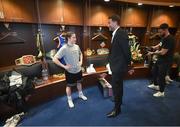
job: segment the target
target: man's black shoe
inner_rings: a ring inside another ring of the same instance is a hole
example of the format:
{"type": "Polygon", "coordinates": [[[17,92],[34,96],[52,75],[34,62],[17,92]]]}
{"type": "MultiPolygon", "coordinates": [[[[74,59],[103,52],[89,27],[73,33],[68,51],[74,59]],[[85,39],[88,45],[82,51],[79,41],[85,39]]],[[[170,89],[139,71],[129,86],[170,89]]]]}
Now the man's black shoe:
{"type": "Polygon", "coordinates": [[[121,112],[121,109],[114,109],[109,113],[108,112],[107,117],[110,118],[118,116],[121,112]]]}

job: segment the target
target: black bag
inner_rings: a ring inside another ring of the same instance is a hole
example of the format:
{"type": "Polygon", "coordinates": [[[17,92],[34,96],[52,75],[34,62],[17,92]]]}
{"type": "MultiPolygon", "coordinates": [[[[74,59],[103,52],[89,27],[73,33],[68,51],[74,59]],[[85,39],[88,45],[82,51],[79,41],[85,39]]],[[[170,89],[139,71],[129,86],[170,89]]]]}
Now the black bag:
{"type": "Polygon", "coordinates": [[[18,110],[21,111],[25,111],[26,107],[25,97],[33,92],[33,91],[35,87],[32,81],[33,80],[25,76],[19,72],[15,70],[12,71],[4,75],[3,78],[0,79],[0,101],[5,103],[6,104],[14,107],[18,110]],[[17,85],[11,86],[10,87],[9,75],[10,77],[12,73],[18,73],[22,75],[22,85],[21,83],[19,87],[15,86],[17,85]]]}
{"type": "Polygon", "coordinates": [[[9,88],[9,83],[8,76],[5,74],[0,80],[0,103],[7,102],[8,98],[9,88]]]}

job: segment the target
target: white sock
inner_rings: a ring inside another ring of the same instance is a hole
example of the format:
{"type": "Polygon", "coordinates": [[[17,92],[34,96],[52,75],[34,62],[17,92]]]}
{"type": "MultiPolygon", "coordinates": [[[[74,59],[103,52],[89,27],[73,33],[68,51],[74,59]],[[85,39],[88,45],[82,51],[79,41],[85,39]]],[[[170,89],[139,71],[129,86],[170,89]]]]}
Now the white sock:
{"type": "Polygon", "coordinates": [[[80,91],[79,94],[79,98],[84,99],[82,100],[87,100],[87,99],[86,95],[85,97],[82,91],[80,91]]]}
{"type": "Polygon", "coordinates": [[[68,100],[72,100],[72,97],[71,96],[67,96],[68,100]]]}
{"type": "Polygon", "coordinates": [[[70,108],[73,108],[74,106],[74,104],[72,100],[71,96],[67,96],[68,100],[68,104],[70,108]]]}
{"type": "Polygon", "coordinates": [[[80,96],[84,95],[82,91],[80,91],[79,93],[79,97],[80,96]]]}

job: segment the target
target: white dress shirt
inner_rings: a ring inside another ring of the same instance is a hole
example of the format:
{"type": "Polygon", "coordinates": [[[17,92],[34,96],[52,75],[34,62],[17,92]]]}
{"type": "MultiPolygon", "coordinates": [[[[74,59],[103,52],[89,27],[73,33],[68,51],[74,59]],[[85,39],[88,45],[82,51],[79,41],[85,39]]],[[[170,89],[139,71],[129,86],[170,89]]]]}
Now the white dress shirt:
{"type": "Polygon", "coordinates": [[[111,44],[113,41],[113,39],[116,32],[119,28],[118,26],[113,32],[112,35],[111,44]]]}

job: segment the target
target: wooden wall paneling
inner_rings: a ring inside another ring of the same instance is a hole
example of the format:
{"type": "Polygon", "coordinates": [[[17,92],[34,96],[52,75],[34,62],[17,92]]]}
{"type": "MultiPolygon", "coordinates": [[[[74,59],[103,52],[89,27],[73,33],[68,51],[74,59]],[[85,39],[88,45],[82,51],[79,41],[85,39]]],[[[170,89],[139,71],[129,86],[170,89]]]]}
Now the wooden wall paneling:
{"type": "Polygon", "coordinates": [[[82,1],[80,0],[72,0],[74,1],[70,0],[64,0],[64,12],[63,10],[64,14],[64,24],[77,25],[82,25],[83,23],[83,18],[82,5],[82,1]]]}
{"type": "Polygon", "coordinates": [[[152,7],[148,8],[147,18],[148,16],[147,21],[147,25],[145,34],[143,40],[143,44],[140,46],[149,46],[149,41],[151,29],[151,25],[153,12],[153,8],[152,7]]]}
{"type": "Polygon", "coordinates": [[[18,22],[35,23],[36,21],[36,12],[34,4],[34,0],[29,1],[27,2],[28,1],[16,0],[2,0],[1,3],[2,1],[0,8],[0,10],[2,10],[4,14],[4,18],[5,17],[2,21],[13,22],[18,22]]]}
{"type": "Polygon", "coordinates": [[[134,15],[135,23],[137,24],[134,24],[135,26],[140,27],[146,27],[147,25],[147,12],[145,8],[143,9],[139,8],[137,9],[136,9],[134,13],[136,13],[134,15]]]}
{"type": "MultiPolygon", "coordinates": [[[[176,3],[177,2],[178,4],[179,0],[156,0],[156,2],[175,2],[176,3]]],[[[150,1],[151,2],[153,0],[144,0],[146,1],[150,1]]]]}
{"type": "Polygon", "coordinates": [[[134,17],[132,12],[133,10],[133,8],[131,8],[121,7],[123,8],[122,11],[122,15],[121,26],[124,27],[129,26],[129,27],[133,26],[134,17]]]}
{"type": "Polygon", "coordinates": [[[91,26],[107,26],[108,21],[108,17],[114,14],[117,14],[118,13],[117,9],[118,11],[118,4],[112,3],[96,2],[91,2],[91,3],[90,7],[88,11],[91,11],[89,12],[90,16],[88,18],[88,25],[91,26]]]}
{"type": "Polygon", "coordinates": [[[96,3],[92,2],[91,1],[90,7],[88,9],[89,12],[88,13],[90,14],[88,18],[88,25],[91,26],[103,26],[103,10],[102,12],[103,8],[103,7],[101,3],[99,2],[94,2],[96,3]]]}
{"type": "Polygon", "coordinates": [[[107,8],[102,11],[104,11],[103,18],[103,26],[106,26],[106,28],[108,24],[108,20],[109,16],[113,15],[114,14],[119,14],[117,8],[116,10],[116,6],[110,5],[112,6],[107,6],[107,4],[105,8],[107,8]]]}
{"type": "Polygon", "coordinates": [[[35,4],[35,1],[33,0],[27,1],[29,2],[22,0],[21,1],[21,6],[20,4],[22,13],[23,21],[23,22],[30,23],[37,23],[37,12],[35,4]]]}
{"type": "Polygon", "coordinates": [[[3,10],[4,8],[5,21],[10,22],[22,22],[23,20],[23,18],[20,4],[18,4],[22,1],[20,0],[2,0],[3,10]]]}
{"type": "MultiPolygon", "coordinates": [[[[39,0],[39,5],[40,15],[41,21],[42,23],[55,24],[59,24],[60,22],[60,17],[59,13],[60,13],[58,9],[58,1],[56,0],[39,0]]],[[[37,6],[37,3],[36,4],[37,6]]]]}
{"type": "Polygon", "coordinates": [[[103,8],[101,4],[99,3],[97,4],[91,4],[93,5],[89,8],[88,12],[89,10],[90,12],[89,11],[90,15],[88,18],[88,25],[91,26],[102,26],[103,24],[103,19],[102,14],[103,16],[102,12],[103,14],[102,9],[103,11],[102,7],[103,8]]]}
{"type": "Polygon", "coordinates": [[[115,14],[121,15],[119,13],[121,12],[118,12],[118,5],[120,4],[114,3],[111,4],[105,3],[104,2],[103,8],[102,12],[103,10],[102,20],[103,26],[107,27],[108,23],[108,19],[110,15],[111,17],[114,13],[115,14]]]}
{"type": "Polygon", "coordinates": [[[76,1],[68,0],[50,0],[52,1],[46,0],[40,0],[39,7],[40,5],[40,15],[42,23],[54,24],[58,24],[75,25],[82,25],[83,23],[82,6],[82,4],[80,0],[74,0],[76,1]]]}
{"type": "Polygon", "coordinates": [[[159,8],[155,10],[152,20],[152,22],[151,26],[154,27],[159,27],[160,24],[164,23],[168,23],[170,27],[177,27],[179,13],[178,15],[177,11],[167,8],[159,8]]]}
{"type": "Polygon", "coordinates": [[[0,21],[4,21],[5,20],[4,17],[5,19],[4,15],[4,11],[2,3],[2,1],[0,1],[0,21]]]}
{"type": "Polygon", "coordinates": [[[180,6],[180,4],[179,0],[115,0],[118,1],[124,2],[135,3],[136,4],[140,2],[144,4],[151,5],[153,5],[158,6],[156,5],[161,6],[167,6],[171,5],[180,6]]]}
{"type": "Polygon", "coordinates": [[[122,15],[121,26],[124,27],[146,27],[147,23],[147,13],[145,9],[144,10],[139,8],[133,7],[123,6],[122,9],[123,7],[122,11],[122,15]]]}

